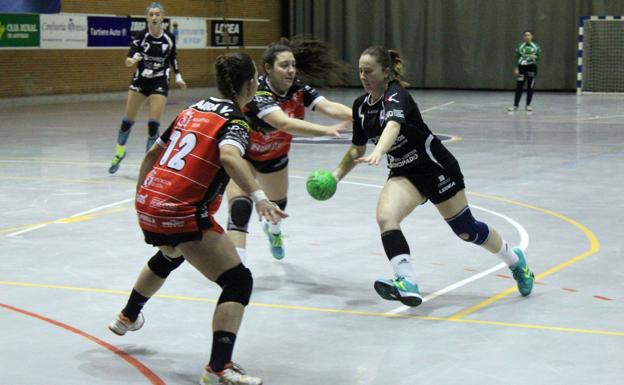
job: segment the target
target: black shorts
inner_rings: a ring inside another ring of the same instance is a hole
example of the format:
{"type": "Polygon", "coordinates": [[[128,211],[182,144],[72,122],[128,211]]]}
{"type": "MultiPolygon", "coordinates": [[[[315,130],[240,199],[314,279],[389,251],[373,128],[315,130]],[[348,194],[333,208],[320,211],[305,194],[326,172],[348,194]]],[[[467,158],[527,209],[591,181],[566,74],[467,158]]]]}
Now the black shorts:
{"type": "Polygon", "coordinates": [[[130,90],[138,92],[148,97],[153,94],[158,94],[167,97],[169,88],[168,83],[168,77],[148,78],[138,77],[133,79],[129,87],[130,90]]]}
{"type": "Polygon", "coordinates": [[[284,155],[284,156],[274,159],[264,161],[260,161],[250,160],[249,161],[253,166],[256,171],[262,173],[273,173],[281,170],[287,167],[289,160],[288,155],[284,155]]]}
{"type": "Polygon", "coordinates": [[[522,79],[524,79],[524,76],[529,77],[536,77],[537,75],[537,65],[533,64],[530,65],[520,65],[518,68],[519,75],[518,78],[519,81],[522,76],[522,79]]]}
{"type": "Polygon", "coordinates": [[[444,161],[439,165],[434,165],[424,170],[419,168],[391,170],[388,179],[401,176],[407,178],[417,189],[422,195],[434,204],[439,204],[453,197],[458,192],[465,188],[464,178],[457,161],[453,156],[444,161]]]}

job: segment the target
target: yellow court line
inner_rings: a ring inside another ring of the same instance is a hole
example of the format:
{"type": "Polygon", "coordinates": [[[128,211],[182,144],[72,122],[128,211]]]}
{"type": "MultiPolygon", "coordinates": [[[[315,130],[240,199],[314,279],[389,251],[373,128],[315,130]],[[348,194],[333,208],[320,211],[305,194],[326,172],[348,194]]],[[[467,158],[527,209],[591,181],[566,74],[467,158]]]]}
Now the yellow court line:
{"type": "MultiPolygon", "coordinates": [[[[403,313],[396,313],[390,314],[383,312],[377,312],[337,309],[279,304],[272,304],[251,302],[249,305],[255,307],[288,310],[305,311],[309,312],[367,316],[385,318],[392,318],[413,319],[430,321],[447,322],[516,328],[553,331],[583,334],[604,335],[609,336],[624,337],[624,332],[603,330],[585,329],[555,326],[493,321],[466,319],[455,319],[443,317],[439,317],[412,315],[403,313]]],[[[113,294],[127,296],[131,292],[120,290],[75,287],[62,285],[41,284],[22,282],[18,282],[0,281],[0,285],[56,289],[75,291],[113,294]]],[[[156,294],[153,298],[160,298],[186,301],[205,302],[216,304],[218,301],[214,299],[187,296],[156,294]]]]}
{"type": "MultiPolygon", "coordinates": [[[[472,192],[468,193],[477,196],[500,201],[516,205],[547,214],[558,218],[571,224],[581,230],[588,239],[590,243],[590,248],[583,253],[569,260],[555,266],[542,273],[538,274],[535,278],[539,280],[555,273],[596,253],[600,250],[600,243],[595,234],[584,225],[574,220],[559,213],[532,205],[492,195],[472,192]]],[[[475,312],[488,306],[509,295],[516,292],[516,287],[514,286],[500,293],[466,309],[450,316],[449,319],[458,320],[463,318],[475,312]]]]}
{"type": "Polygon", "coordinates": [[[104,180],[98,180],[78,179],[66,178],[44,177],[36,177],[18,176],[14,176],[0,175],[0,179],[11,180],[36,181],[45,181],[58,182],[73,183],[96,184],[104,184],[108,185],[112,183],[117,183],[124,182],[129,183],[136,184],[136,181],[131,181],[123,179],[117,178],[112,178],[104,180]]]}
{"type": "Polygon", "coordinates": [[[22,225],[11,228],[4,229],[0,229],[0,234],[15,232],[21,230],[32,227],[40,226],[44,226],[57,223],[71,223],[85,221],[94,219],[98,217],[123,211],[126,211],[134,207],[129,206],[127,207],[118,207],[100,211],[100,212],[83,215],[74,217],[62,218],[50,221],[41,222],[32,224],[22,225]]]}

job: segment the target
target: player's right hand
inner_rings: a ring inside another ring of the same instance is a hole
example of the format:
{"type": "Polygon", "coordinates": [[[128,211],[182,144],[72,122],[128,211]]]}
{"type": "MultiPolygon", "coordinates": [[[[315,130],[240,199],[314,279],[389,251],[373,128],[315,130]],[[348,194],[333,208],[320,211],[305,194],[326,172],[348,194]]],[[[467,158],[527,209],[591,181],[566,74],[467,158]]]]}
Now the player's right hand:
{"type": "Polygon", "coordinates": [[[256,203],[256,210],[259,216],[259,220],[266,219],[275,224],[279,222],[282,219],[288,217],[288,214],[281,210],[276,204],[272,202],[267,199],[264,199],[256,203]]]}

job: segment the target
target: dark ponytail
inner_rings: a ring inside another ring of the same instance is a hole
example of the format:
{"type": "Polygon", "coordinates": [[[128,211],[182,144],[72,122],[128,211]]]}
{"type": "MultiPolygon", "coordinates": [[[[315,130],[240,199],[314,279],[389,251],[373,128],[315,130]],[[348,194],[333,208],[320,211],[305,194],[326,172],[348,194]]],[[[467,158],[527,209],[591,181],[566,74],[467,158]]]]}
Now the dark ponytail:
{"type": "Polygon", "coordinates": [[[263,58],[263,68],[266,63],[272,68],[278,54],[282,52],[292,52],[296,61],[297,73],[297,77],[305,83],[315,86],[335,86],[346,85],[350,70],[350,66],[345,62],[337,58],[335,51],[329,43],[316,39],[309,38],[301,36],[295,36],[291,41],[283,37],[277,42],[271,44],[265,51],[263,58]]]}
{"type": "Polygon", "coordinates": [[[244,83],[249,79],[253,79],[256,71],[253,61],[249,55],[245,53],[230,53],[218,56],[215,62],[217,88],[222,95],[230,99],[237,104],[237,99],[244,83]]]}

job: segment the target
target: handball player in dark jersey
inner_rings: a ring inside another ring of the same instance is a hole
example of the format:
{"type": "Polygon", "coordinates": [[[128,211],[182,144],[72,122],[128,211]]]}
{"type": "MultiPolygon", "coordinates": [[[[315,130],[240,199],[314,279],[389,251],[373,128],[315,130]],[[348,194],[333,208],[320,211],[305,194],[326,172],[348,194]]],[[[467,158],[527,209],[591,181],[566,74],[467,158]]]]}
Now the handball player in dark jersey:
{"type": "Polygon", "coordinates": [[[497,256],[509,266],[517,283],[518,289],[523,296],[529,295],[533,286],[534,277],[527,265],[523,251],[518,248],[511,248],[495,229],[473,217],[466,197],[464,179],[456,159],[430,130],[424,122],[417,105],[399,79],[404,71],[399,53],[377,45],[364,50],[359,60],[360,79],[366,92],[353,103],[353,131],[352,144],[333,173],[338,182],[358,163],[377,165],[385,154],[388,162],[389,175],[378,201],[376,216],[385,252],[394,272],[394,279],[378,279],[374,284],[374,288],[381,297],[388,300],[397,300],[408,306],[418,306],[422,300],[408,244],[400,226],[401,222],[420,204],[431,201],[456,235],[462,240],[479,245],[497,256]],[[376,145],[373,152],[365,157],[366,145],[369,139],[376,145]]]}
{"type": "Polygon", "coordinates": [[[160,119],[165,107],[169,90],[170,66],[174,69],[176,84],[182,88],[186,88],[186,84],[182,78],[176,57],[176,46],[173,34],[165,30],[162,25],[164,14],[164,8],[158,3],[154,2],[149,4],[146,10],[147,28],[133,36],[125,63],[128,68],[136,65],[129,88],[125,112],[118,135],[115,155],[109,168],[109,173],[115,173],[119,168],[121,161],[126,157],[126,144],[132,127],[135,122],[138,112],[146,100],[149,102],[148,137],[145,151],[149,150],[159,136],[160,119]]]}

